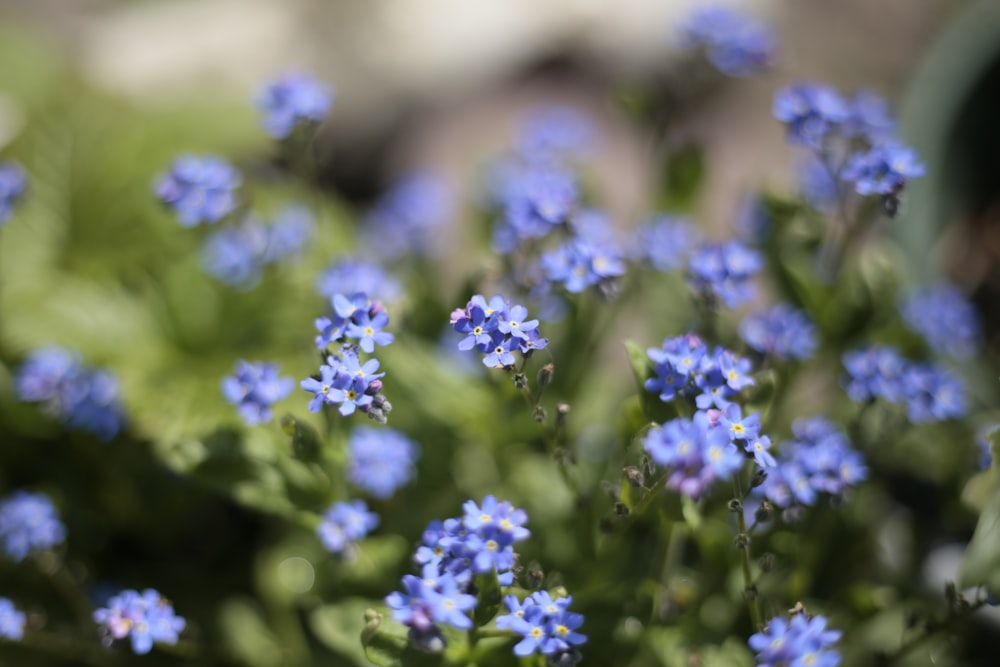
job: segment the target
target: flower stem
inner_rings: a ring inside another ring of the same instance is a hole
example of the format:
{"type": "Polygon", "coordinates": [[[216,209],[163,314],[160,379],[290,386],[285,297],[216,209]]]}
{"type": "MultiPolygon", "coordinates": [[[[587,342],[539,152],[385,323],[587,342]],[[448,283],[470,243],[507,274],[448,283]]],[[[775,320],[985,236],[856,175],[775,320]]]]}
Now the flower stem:
{"type": "Polygon", "coordinates": [[[737,516],[738,532],[736,537],[737,547],[741,554],[741,562],[744,587],[744,597],[747,603],[749,615],[755,631],[759,630],[762,626],[762,621],[756,587],[751,569],[750,554],[750,535],[748,531],[742,507],[744,496],[740,479],[738,473],[733,476],[734,499],[739,502],[739,510],[734,512],[737,516]]]}

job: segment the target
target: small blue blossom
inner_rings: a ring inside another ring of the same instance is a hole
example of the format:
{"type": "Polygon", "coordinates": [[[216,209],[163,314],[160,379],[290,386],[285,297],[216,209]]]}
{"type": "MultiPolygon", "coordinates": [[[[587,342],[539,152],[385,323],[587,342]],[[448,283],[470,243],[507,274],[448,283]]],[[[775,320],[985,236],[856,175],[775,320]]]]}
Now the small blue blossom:
{"type": "Polygon", "coordinates": [[[689,282],[697,292],[708,297],[716,298],[729,308],[735,307],[753,298],[753,287],[750,279],[763,268],[763,259],[759,253],[737,240],[731,240],[725,243],[711,243],[703,245],[691,255],[688,265],[689,282]]]}
{"type": "Polygon", "coordinates": [[[705,6],[694,11],[682,27],[681,43],[684,48],[704,47],[709,62],[724,74],[736,77],[748,76],[769,66],[776,47],[776,39],[773,31],[765,24],[728,8],[719,6],[705,6]]]}
{"type": "Polygon", "coordinates": [[[256,105],[264,115],[263,126],[266,132],[275,139],[285,139],[291,135],[296,125],[300,123],[318,123],[325,119],[333,102],[333,91],[309,75],[302,73],[285,75],[266,85],[257,98],[256,105]]]}
{"type": "Polygon", "coordinates": [[[922,336],[933,351],[960,360],[969,359],[975,354],[979,344],[981,328],[980,319],[976,307],[958,286],[947,283],[941,283],[911,293],[899,307],[906,326],[922,336]]]}
{"type": "Polygon", "coordinates": [[[384,327],[388,325],[389,317],[383,310],[372,315],[366,310],[357,310],[350,319],[345,332],[346,336],[358,339],[358,345],[366,353],[370,354],[374,351],[375,345],[384,346],[391,344],[394,340],[393,334],[383,331],[384,327]]]}
{"type": "Polygon", "coordinates": [[[595,133],[591,120],[582,112],[574,108],[562,106],[550,106],[530,110],[519,125],[515,142],[519,154],[531,162],[555,161],[577,157],[586,153],[593,148],[595,133]]]}
{"type": "Polygon", "coordinates": [[[835,667],[840,664],[841,655],[830,648],[841,638],[842,634],[839,630],[827,630],[827,619],[821,615],[807,616],[803,611],[792,616],[790,622],[780,617],[771,619],[763,631],[752,635],[747,642],[755,654],[760,667],[829,667],[835,667]]]}
{"type": "Polygon", "coordinates": [[[12,214],[14,206],[21,198],[27,186],[27,179],[23,169],[19,164],[11,161],[0,161],[0,227],[7,223],[12,214]]]}
{"type": "Polygon", "coordinates": [[[186,626],[185,619],[176,615],[170,602],[154,589],[146,589],[142,593],[129,589],[122,591],[108,600],[105,606],[94,611],[93,618],[109,641],[129,638],[133,652],[140,655],[149,653],[154,643],[176,644],[180,634],[186,626]]]}
{"type": "Polygon", "coordinates": [[[290,377],[279,377],[277,365],[269,363],[238,360],[234,375],[225,377],[222,381],[222,391],[227,401],[238,407],[238,411],[249,426],[270,422],[273,417],[272,406],[290,394],[294,386],[294,380],[290,377]]]}
{"type": "Polygon", "coordinates": [[[786,124],[790,142],[803,144],[815,148],[822,148],[829,139],[837,133],[850,118],[850,108],[848,104],[834,88],[823,84],[803,83],[779,90],[774,97],[773,112],[776,119],[786,124]]]}
{"type": "Polygon", "coordinates": [[[347,474],[352,483],[380,499],[387,499],[399,488],[411,480],[415,474],[415,463],[419,455],[419,447],[401,432],[387,428],[373,428],[361,426],[353,430],[348,440],[348,446],[350,461],[347,467],[347,474]]]}
{"type": "Polygon", "coordinates": [[[202,265],[208,273],[237,288],[246,289],[252,288],[259,281],[264,267],[292,256],[300,252],[312,234],[313,222],[311,215],[303,208],[296,206],[289,206],[280,211],[269,226],[254,218],[247,218],[237,225],[218,230],[206,239],[202,252],[202,265]]]}
{"type": "Polygon", "coordinates": [[[462,351],[474,349],[484,354],[483,362],[487,367],[512,368],[515,364],[514,351],[523,355],[545,347],[548,341],[541,336],[537,328],[537,320],[528,320],[527,309],[519,305],[511,306],[504,297],[495,294],[488,303],[483,295],[474,295],[464,308],[459,308],[451,313],[450,322],[455,331],[465,336],[457,345],[462,351]]]}
{"type": "Polygon", "coordinates": [[[841,178],[854,183],[855,191],[862,196],[873,195],[896,195],[903,189],[907,181],[926,174],[925,167],[918,161],[916,153],[913,149],[895,142],[888,142],[876,145],[865,152],[854,154],[848,161],[841,173],[841,178]]]}
{"type": "Polygon", "coordinates": [[[815,328],[803,311],[797,310],[786,304],[779,304],[771,309],[755,313],[744,319],[739,328],[740,337],[754,350],[783,360],[796,359],[803,360],[812,356],[817,346],[817,342],[815,328]]]}
{"type": "Polygon", "coordinates": [[[323,271],[316,283],[316,290],[320,295],[332,299],[335,294],[345,294],[364,293],[376,302],[391,303],[398,300],[402,293],[402,285],[377,264],[364,260],[348,257],[344,257],[336,261],[323,271]]]}
{"type": "Polygon", "coordinates": [[[66,531],[52,502],[46,494],[18,491],[0,501],[0,544],[8,557],[17,562],[24,560],[30,554],[48,549],[62,543],[65,539],[66,531]]]}
{"type": "Polygon", "coordinates": [[[579,205],[579,187],[573,174],[569,171],[553,165],[526,165],[516,164],[505,170],[501,179],[496,185],[494,197],[500,216],[495,225],[493,239],[493,251],[502,254],[512,252],[526,241],[544,237],[559,226],[566,224],[572,213],[579,205]]]}
{"type": "Polygon", "coordinates": [[[646,435],[643,442],[644,449],[655,463],[667,469],[667,487],[694,499],[703,495],[715,481],[725,478],[739,470],[746,458],[731,442],[727,430],[719,425],[717,421],[713,424],[707,412],[699,411],[690,419],[679,418],[652,429],[646,435]]]}
{"type": "Polygon", "coordinates": [[[521,603],[512,595],[506,596],[504,600],[505,605],[510,613],[498,617],[496,622],[498,627],[507,628],[520,635],[521,639],[514,647],[513,651],[516,656],[524,658],[534,653],[549,656],[552,664],[561,664],[555,656],[574,651],[576,646],[583,645],[588,637],[576,631],[584,622],[583,615],[568,611],[573,597],[553,598],[548,591],[538,591],[530,595],[521,603]]]}
{"type": "Polygon", "coordinates": [[[439,175],[429,172],[421,172],[405,176],[388,190],[369,211],[362,222],[362,232],[366,245],[374,253],[388,260],[395,260],[407,254],[431,255],[440,254],[445,248],[435,233],[446,225],[451,217],[452,198],[444,181],[439,175]]]}
{"type": "Polygon", "coordinates": [[[960,419],[966,415],[966,405],[964,387],[959,379],[941,367],[930,363],[913,363],[905,370],[903,381],[908,418],[913,424],[943,421],[949,419],[960,419]]]}
{"type": "Polygon", "coordinates": [[[562,244],[555,249],[542,255],[541,263],[546,279],[554,283],[559,283],[569,292],[574,294],[582,292],[591,286],[599,285],[624,274],[625,265],[617,251],[611,246],[592,243],[581,238],[575,238],[562,244]]]}
{"type": "Polygon", "coordinates": [[[657,271],[666,272],[681,269],[687,265],[688,254],[701,239],[700,230],[687,218],[663,215],[657,217],[641,226],[637,233],[638,247],[635,253],[640,259],[648,260],[657,271]]]}
{"type": "Polygon", "coordinates": [[[24,630],[26,623],[26,615],[16,608],[12,601],[4,597],[0,597],[0,637],[17,641],[23,638],[24,630]]]}
{"type": "Polygon", "coordinates": [[[907,393],[903,383],[903,376],[907,366],[906,360],[901,356],[896,348],[891,346],[871,346],[865,349],[848,352],[843,355],[843,362],[848,375],[842,381],[851,400],[857,403],[863,403],[880,398],[892,403],[899,403],[907,393]]]}
{"type": "Polygon", "coordinates": [[[184,155],[174,161],[169,171],[159,176],[154,187],[157,197],[176,213],[182,226],[193,227],[201,223],[217,223],[235,210],[238,202],[235,192],[242,180],[241,174],[223,159],[213,156],[184,155]]]}
{"type": "Polygon", "coordinates": [[[352,555],[356,547],[356,542],[366,536],[380,524],[379,515],[369,511],[366,503],[362,499],[348,502],[335,502],[324,512],[322,520],[316,528],[316,533],[326,549],[333,553],[348,556],[352,555]]]}

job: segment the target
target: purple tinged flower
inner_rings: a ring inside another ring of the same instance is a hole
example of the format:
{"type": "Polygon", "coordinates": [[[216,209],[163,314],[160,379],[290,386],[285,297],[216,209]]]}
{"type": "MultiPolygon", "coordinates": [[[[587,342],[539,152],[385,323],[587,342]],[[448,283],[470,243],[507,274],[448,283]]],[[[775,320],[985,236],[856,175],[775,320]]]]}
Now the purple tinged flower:
{"type": "Polygon", "coordinates": [[[970,359],[978,348],[981,332],[980,318],[975,306],[958,286],[948,283],[940,283],[923,289],[915,290],[903,301],[900,307],[904,322],[908,328],[922,336],[933,351],[960,360],[970,359]]]}
{"type": "Polygon", "coordinates": [[[4,226],[12,215],[14,207],[22,196],[27,186],[27,179],[23,168],[14,161],[0,161],[0,227],[4,226]]]}
{"type": "Polygon", "coordinates": [[[318,123],[325,119],[333,101],[333,91],[309,75],[302,73],[285,75],[266,85],[255,101],[257,106],[264,115],[263,126],[266,132],[275,139],[284,139],[289,137],[297,124],[309,122],[318,123]]]}
{"type": "Polygon", "coordinates": [[[16,641],[22,639],[26,622],[26,615],[15,607],[12,601],[4,597],[0,597],[0,637],[16,641]]]}
{"type": "Polygon", "coordinates": [[[776,119],[786,124],[789,141],[799,143],[815,148],[821,148],[831,135],[839,131],[850,118],[850,111],[847,103],[835,89],[827,85],[811,83],[803,83],[779,90],[774,97],[773,112],[776,119]]]}
{"type": "Polygon", "coordinates": [[[141,655],[150,652],[154,643],[176,644],[180,634],[186,626],[185,619],[176,615],[170,602],[154,589],[147,589],[140,593],[135,590],[127,589],[108,599],[106,606],[93,611],[93,620],[101,626],[102,631],[110,642],[128,637],[134,653],[141,655]]]}
{"type": "Polygon", "coordinates": [[[279,377],[276,364],[261,362],[249,362],[238,359],[234,375],[225,377],[222,382],[222,391],[227,401],[237,406],[240,414],[250,426],[268,422],[273,418],[272,406],[290,393],[294,386],[294,380],[290,377],[279,377]]]}
{"type": "Polygon", "coordinates": [[[10,559],[18,563],[31,554],[48,549],[62,543],[65,539],[66,531],[52,502],[48,496],[42,493],[31,493],[23,491],[18,491],[0,501],[0,540],[3,550],[10,559]]]}
{"type": "Polygon", "coordinates": [[[178,215],[181,226],[193,227],[201,223],[216,223],[235,210],[238,202],[235,192],[242,180],[241,174],[223,159],[213,156],[183,155],[173,163],[169,171],[159,176],[155,184],[155,192],[158,198],[178,215]]]}
{"type": "Polygon", "coordinates": [[[873,195],[895,195],[903,189],[907,181],[922,176],[926,173],[925,167],[918,161],[916,153],[913,149],[895,142],[886,142],[872,147],[866,152],[854,154],[848,161],[841,173],[841,178],[854,183],[855,191],[862,196],[873,195]]]}
{"type": "Polygon", "coordinates": [[[379,515],[369,511],[366,503],[362,499],[348,502],[339,501],[332,504],[323,514],[321,522],[316,526],[316,533],[326,549],[333,553],[350,556],[356,547],[356,542],[366,536],[380,524],[379,515]]]}
{"type": "Polygon", "coordinates": [[[387,499],[399,488],[411,480],[415,474],[415,463],[420,454],[418,446],[401,432],[388,428],[376,428],[361,426],[352,431],[348,440],[348,446],[350,461],[347,467],[347,474],[352,483],[365,490],[378,499],[387,499]]]}
{"type": "Polygon", "coordinates": [[[786,304],[780,304],[769,310],[757,312],[744,319],[739,328],[740,337],[753,349],[764,354],[772,355],[779,359],[807,359],[814,353],[817,345],[815,328],[803,311],[797,310],[786,304]]]}

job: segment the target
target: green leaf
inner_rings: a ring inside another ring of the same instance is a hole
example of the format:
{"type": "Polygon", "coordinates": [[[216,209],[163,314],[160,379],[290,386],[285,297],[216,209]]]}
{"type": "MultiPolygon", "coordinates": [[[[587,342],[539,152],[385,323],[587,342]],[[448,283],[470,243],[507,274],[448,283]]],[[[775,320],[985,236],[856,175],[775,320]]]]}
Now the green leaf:
{"type": "Polygon", "coordinates": [[[671,155],[665,167],[663,176],[664,190],[664,197],[660,204],[663,208],[672,208],[685,209],[690,208],[697,197],[705,180],[706,169],[703,151],[697,145],[689,145],[678,150],[671,155]]]}
{"type": "Polygon", "coordinates": [[[263,619],[259,610],[253,600],[236,598],[228,600],[222,607],[219,614],[219,624],[226,646],[231,653],[246,664],[256,667],[276,667],[284,663],[284,653],[275,635],[263,619]]]}
{"type": "Polygon", "coordinates": [[[292,414],[285,414],[280,421],[281,430],[291,438],[291,447],[294,456],[298,459],[309,462],[318,462],[322,449],[318,433],[310,424],[296,419],[292,414]]]}
{"type": "Polygon", "coordinates": [[[405,627],[390,619],[384,620],[382,615],[373,608],[374,601],[362,598],[349,598],[340,600],[335,604],[321,606],[312,610],[308,617],[309,627],[317,639],[327,647],[348,658],[357,666],[372,664],[388,667],[402,664],[402,655],[407,643],[405,627]]]}
{"type": "Polygon", "coordinates": [[[477,590],[477,604],[475,608],[473,617],[476,627],[482,627],[492,620],[501,607],[502,597],[497,575],[495,570],[491,570],[489,573],[476,575],[474,582],[477,590]]]}
{"type": "Polygon", "coordinates": [[[972,538],[968,546],[959,571],[959,584],[963,587],[983,585],[994,595],[1000,594],[1000,489],[995,488],[989,502],[981,514],[972,538]]]}

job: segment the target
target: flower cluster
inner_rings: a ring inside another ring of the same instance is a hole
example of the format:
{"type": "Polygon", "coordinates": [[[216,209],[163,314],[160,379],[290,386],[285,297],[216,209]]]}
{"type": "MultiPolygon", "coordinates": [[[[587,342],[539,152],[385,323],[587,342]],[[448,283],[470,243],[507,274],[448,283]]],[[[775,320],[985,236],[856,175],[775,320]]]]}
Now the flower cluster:
{"type": "Polygon", "coordinates": [[[319,412],[324,405],[338,405],[340,414],[347,416],[359,409],[377,422],[384,423],[392,406],[381,393],[383,373],[378,373],[379,361],[373,358],[362,363],[358,352],[373,353],[376,345],[385,346],[394,342],[394,335],[383,330],[388,325],[389,317],[379,302],[371,302],[364,293],[355,293],[349,297],[339,293],[332,298],[333,313],[331,317],[325,316],[317,319],[314,324],[320,333],[315,340],[317,348],[328,352],[331,345],[339,342],[339,349],[326,355],[326,364],[321,365],[319,375],[301,381],[301,388],[315,395],[308,405],[311,412],[319,412]]]}
{"type": "Polygon", "coordinates": [[[959,287],[945,282],[912,292],[899,307],[906,326],[922,336],[934,352],[961,360],[974,356],[979,343],[981,327],[977,310],[959,287]]]}
{"type": "Polygon", "coordinates": [[[184,155],[176,159],[168,171],[158,177],[154,187],[157,197],[177,215],[182,226],[190,228],[202,223],[217,223],[236,209],[238,202],[236,191],[242,181],[242,175],[226,161],[216,156],[184,155]]]}
{"type": "Polygon", "coordinates": [[[331,263],[320,275],[316,284],[316,292],[330,300],[338,293],[343,294],[366,293],[374,302],[391,303],[399,299],[402,292],[402,286],[398,280],[384,270],[380,265],[366,260],[349,257],[343,257],[331,263]]]}
{"type": "Polygon", "coordinates": [[[45,550],[62,543],[66,533],[65,528],[50,498],[42,493],[33,493],[18,491],[0,501],[0,543],[6,555],[11,559],[19,562],[33,553],[45,550]]]}
{"type": "Polygon", "coordinates": [[[707,243],[696,249],[689,258],[688,267],[689,282],[694,290],[708,299],[721,301],[726,307],[733,308],[753,298],[754,294],[751,278],[763,268],[763,259],[759,253],[738,240],[734,239],[724,243],[707,243]]]}
{"type": "Polygon", "coordinates": [[[515,140],[516,148],[519,155],[530,162],[538,163],[567,161],[586,153],[595,146],[595,133],[590,121],[575,108],[559,106],[551,106],[531,110],[519,124],[515,140]]]}
{"type": "Polygon", "coordinates": [[[335,502],[324,512],[322,520],[316,527],[316,533],[326,549],[335,554],[341,554],[347,557],[352,556],[356,547],[356,542],[366,536],[380,524],[379,515],[369,511],[366,503],[360,499],[348,502],[335,502]]]}
{"type": "Polygon", "coordinates": [[[635,253],[638,257],[649,262],[657,271],[666,272],[682,269],[687,265],[688,255],[701,238],[700,232],[696,225],[688,219],[668,216],[660,216],[640,226],[637,235],[639,245],[635,253]]]}
{"type": "Polygon", "coordinates": [[[681,44],[686,49],[703,47],[710,63],[724,74],[736,77],[748,76],[765,68],[770,64],[776,47],[776,41],[773,31],[765,24],[728,8],[719,6],[705,6],[692,13],[682,27],[681,44]]]}
{"type": "Polygon", "coordinates": [[[15,162],[3,161],[0,165],[0,226],[4,225],[9,219],[17,202],[21,197],[27,186],[27,180],[23,168],[15,162]]]}
{"type": "Polygon", "coordinates": [[[856,403],[865,403],[879,399],[895,404],[905,404],[910,421],[914,423],[935,422],[964,416],[966,411],[964,389],[960,380],[941,366],[928,362],[912,362],[902,357],[895,347],[873,345],[866,348],[845,353],[843,361],[847,374],[842,380],[848,395],[856,403]]]}
{"type": "Polygon", "coordinates": [[[154,643],[176,644],[180,634],[186,626],[185,619],[175,614],[172,604],[154,589],[147,589],[141,592],[131,589],[127,589],[110,598],[105,606],[94,611],[93,620],[100,625],[109,642],[129,637],[133,651],[137,654],[148,654],[154,643]]]}
{"type": "Polygon", "coordinates": [[[754,350],[783,360],[796,359],[802,360],[811,357],[817,346],[815,328],[803,311],[797,310],[787,304],[779,304],[771,309],[755,313],[744,319],[739,328],[740,337],[754,350]]]}
{"type": "Polygon", "coordinates": [[[263,127],[270,136],[276,139],[284,139],[290,136],[296,126],[301,123],[318,123],[325,119],[333,101],[333,92],[326,86],[307,74],[295,73],[283,76],[266,85],[256,99],[256,103],[263,116],[263,127]]]}
{"type": "Polygon", "coordinates": [[[388,428],[371,428],[362,426],[353,430],[348,439],[348,447],[350,459],[347,470],[350,480],[357,486],[367,491],[376,498],[383,499],[389,498],[395,491],[413,478],[415,471],[414,467],[420,452],[418,446],[401,432],[388,428]]]}
{"type": "Polygon", "coordinates": [[[46,412],[67,423],[70,427],[93,433],[102,439],[109,440],[117,434],[121,427],[123,419],[123,410],[118,401],[119,385],[117,378],[105,370],[88,368],[76,354],[60,347],[48,347],[34,351],[20,367],[15,378],[16,391],[20,400],[42,403],[46,412]]]}
{"type": "Polygon", "coordinates": [[[435,624],[445,624],[461,629],[471,629],[472,621],[466,614],[476,606],[476,598],[468,593],[475,575],[495,573],[501,586],[511,586],[514,578],[512,569],[516,559],[512,545],[527,538],[531,533],[523,526],[527,521],[527,514],[506,501],[499,501],[493,496],[487,496],[480,505],[469,499],[463,506],[464,516],[431,523],[424,532],[421,545],[415,555],[415,562],[423,568],[421,576],[405,575],[402,582],[405,592],[394,592],[385,598],[394,618],[409,627],[411,639],[424,642],[430,637],[441,638],[435,624]]]}
{"type": "Polygon", "coordinates": [[[867,151],[853,154],[840,175],[843,179],[854,183],[855,191],[860,195],[865,196],[874,194],[883,195],[894,195],[900,192],[908,180],[924,175],[926,171],[923,165],[918,161],[916,152],[911,148],[895,142],[888,142],[873,146],[867,151]]]}
{"type": "Polygon", "coordinates": [[[290,393],[294,386],[294,380],[289,377],[279,377],[277,365],[269,363],[238,360],[234,375],[225,377],[222,382],[222,391],[227,401],[238,407],[238,411],[248,425],[252,426],[271,421],[273,417],[272,406],[290,393]]]}
{"type": "Polygon", "coordinates": [[[15,641],[23,638],[24,630],[26,623],[26,615],[15,607],[12,601],[4,597],[0,597],[0,637],[15,641]]]}
{"type": "Polygon", "coordinates": [[[362,223],[362,235],[371,251],[388,260],[395,260],[405,255],[433,255],[444,247],[433,234],[447,223],[451,214],[451,198],[443,179],[435,173],[423,172],[408,175],[395,184],[382,196],[368,212],[362,223]]]}
{"type": "Polygon", "coordinates": [[[287,208],[279,212],[272,224],[267,225],[254,218],[246,218],[236,225],[218,230],[206,239],[202,254],[202,262],[206,271],[229,285],[245,289],[255,286],[266,266],[297,254],[303,249],[313,231],[312,217],[305,209],[297,206],[287,208]]]}
{"type": "Polygon", "coordinates": [[[755,651],[759,667],[790,667],[794,665],[808,665],[812,667],[835,667],[840,664],[841,658],[840,653],[829,648],[839,640],[842,634],[840,630],[827,630],[827,619],[820,615],[808,616],[803,612],[794,614],[788,622],[783,618],[777,617],[770,620],[764,630],[751,636],[748,642],[751,649],[755,651]]]}
{"type": "Polygon", "coordinates": [[[503,163],[495,172],[491,199],[500,213],[494,228],[493,247],[496,252],[502,254],[511,253],[524,244],[545,237],[569,221],[571,214],[580,206],[580,189],[576,177],[566,166],[547,162],[524,165],[519,162],[503,163]]]}
{"type": "Polygon", "coordinates": [[[787,508],[795,504],[811,506],[815,504],[820,494],[827,494],[833,497],[841,497],[851,487],[855,486],[867,477],[867,470],[862,455],[851,448],[848,438],[830,421],[822,417],[796,419],[792,426],[795,439],[781,443],[776,468],[770,471],[764,483],[755,489],[755,494],[764,496],[777,507],[787,508]]]}
{"type": "Polygon", "coordinates": [[[711,408],[725,410],[730,404],[731,400],[739,391],[755,382],[750,374],[751,362],[721,347],[712,350],[695,334],[687,334],[682,336],[665,339],[660,348],[647,348],[647,354],[653,365],[653,376],[645,381],[645,389],[658,394],[665,403],[679,396],[694,396],[697,408],[704,410],[711,408]]]}
{"type": "Polygon", "coordinates": [[[536,591],[520,602],[514,594],[505,596],[504,603],[510,613],[496,617],[497,628],[511,630],[522,637],[513,650],[515,655],[523,658],[535,653],[550,657],[549,664],[564,665],[574,664],[579,657],[574,648],[586,642],[588,637],[576,631],[583,624],[584,618],[581,614],[568,611],[573,596],[553,597],[549,591],[536,591]]]}
{"type": "Polygon", "coordinates": [[[456,332],[466,335],[457,347],[463,351],[475,349],[484,354],[483,362],[487,367],[512,368],[515,364],[514,351],[526,355],[547,345],[548,340],[540,336],[538,329],[538,320],[527,320],[527,309],[520,305],[511,306],[507,300],[499,295],[495,295],[487,302],[483,295],[474,295],[464,308],[457,309],[451,313],[450,322],[456,332]]]}

